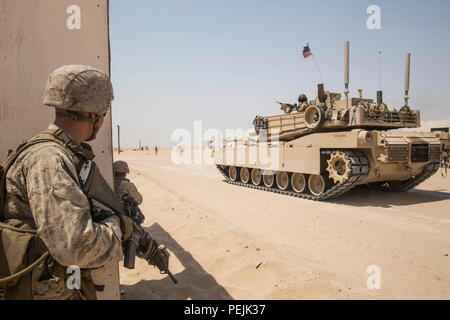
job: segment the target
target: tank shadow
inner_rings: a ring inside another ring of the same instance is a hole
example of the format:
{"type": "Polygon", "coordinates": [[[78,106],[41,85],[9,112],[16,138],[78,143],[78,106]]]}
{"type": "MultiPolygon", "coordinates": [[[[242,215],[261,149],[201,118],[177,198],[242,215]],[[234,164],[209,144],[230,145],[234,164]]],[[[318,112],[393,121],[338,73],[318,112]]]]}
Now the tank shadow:
{"type": "Polygon", "coordinates": [[[415,204],[435,202],[449,200],[450,198],[450,193],[442,190],[429,191],[429,190],[414,189],[404,192],[387,192],[379,190],[373,190],[358,186],[350,191],[335,199],[327,200],[330,202],[349,205],[366,207],[370,206],[375,207],[381,207],[388,208],[394,206],[405,206],[415,204]]]}
{"type": "Polygon", "coordinates": [[[217,282],[212,275],[207,272],[195,259],[191,254],[187,251],[158,224],[156,223],[151,226],[144,229],[155,239],[157,239],[158,243],[166,245],[169,249],[171,253],[171,257],[176,256],[183,266],[185,270],[174,275],[179,284],[174,284],[171,279],[167,276],[159,280],[142,280],[135,284],[131,285],[120,285],[121,290],[125,292],[125,299],[130,300],[153,300],[157,299],[184,300],[188,299],[197,300],[209,299],[214,300],[231,300],[233,299],[226,289],[217,282]]]}

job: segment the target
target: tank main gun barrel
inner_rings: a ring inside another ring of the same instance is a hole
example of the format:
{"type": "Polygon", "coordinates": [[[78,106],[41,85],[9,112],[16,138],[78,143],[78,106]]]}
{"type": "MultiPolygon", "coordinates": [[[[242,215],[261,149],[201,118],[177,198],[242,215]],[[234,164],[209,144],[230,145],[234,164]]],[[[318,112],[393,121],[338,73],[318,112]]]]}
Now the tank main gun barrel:
{"type": "Polygon", "coordinates": [[[348,96],[349,92],[348,88],[349,82],[349,41],[345,41],[344,49],[345,53],[344,64],[345,64],[344,69],[344,75],[345,91],[344,91],[346,98],[346,106],[348,109],[348,96]]]}
{"type": "Polygon", "coordinates": [[[406,56],[405,75],[405,104],[407,107],[409,98],[408,95],[409,90],[410,74],[410,53],[407,53],[406,56]]]}

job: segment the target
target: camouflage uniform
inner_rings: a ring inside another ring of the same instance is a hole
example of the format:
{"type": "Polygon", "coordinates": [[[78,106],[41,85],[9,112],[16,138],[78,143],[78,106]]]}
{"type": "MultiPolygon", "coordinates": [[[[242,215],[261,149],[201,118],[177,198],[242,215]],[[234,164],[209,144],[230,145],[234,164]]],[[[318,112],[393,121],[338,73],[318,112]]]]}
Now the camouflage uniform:
{"type": "Polygon", "coordinates": [[[127,194],[133,198],[139,205],[142,203],[143,199],[142,195],[140,194],[134,184],[129,181],[131,180],[124,178],[125,179],[114,178],[114,182],[116,194],[120,197],[121,199],[124,194],[127,194]]]}
{"type": "MultiPolygon", "coordinates": [[[[42,240],[53,258],[62,266],[76,265],[82,268],[92,268],[99,267],[111,260],[120,261],[123,257],[121,243],[122,233],[118,224],[113,218],[104,219],[100,224],[92,221],[89,202],[80,187],[77,172],[77,166],[68,152],[60,145],[55,142],[42,142],[27,149],[23,152],[8,171],[6,186],[7,194],[6,199],[5,218],[25,221],[31,226],[37,229],[38,235],[42,240]]],[[[70,290],[63,284],[64,292],[50,292],[55,283],[50,282],[45,286],[37,281],[40,277],[39,273],[43,272],[42,268],[36,268],[33,272],[32,278],[37,280],[32,283],[34,298],[41,296],[47,298],[67,298],[79,294],[74,290],[70,290]]],[[[56,124],[51,124],[48,129],[57,129],[56,124]]],[[[63,130],[70,138],[70,134],[63,130]]]]}
{"type": "MultiPolygon", "coordinates": [[[[138,191],[134,184],[129,181],[131,180],[124,178],[115,176],[114,181],[115,191],[120,199],[124,196],[123,195],[127,194],[133,198],[139,205],[142,203],[143,199],[142,195],[138,191]]],[[[114,173],[120,173],[125,174],[129,173],[128,164],[124,161],[118,161],[114,162],[114,173]]]]}

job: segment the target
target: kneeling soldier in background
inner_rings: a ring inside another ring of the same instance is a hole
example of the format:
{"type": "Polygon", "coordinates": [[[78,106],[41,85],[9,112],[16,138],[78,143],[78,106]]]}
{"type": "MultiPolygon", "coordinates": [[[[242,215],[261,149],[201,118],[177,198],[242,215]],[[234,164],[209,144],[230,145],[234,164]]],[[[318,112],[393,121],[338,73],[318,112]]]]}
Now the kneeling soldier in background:
{"type": "Polygon", "coordinates": [[[127,194],[133,198],[139,205],[142,203],[143,197],[138,191],[134,184],[130,182],[131,181],[125,177],[129,172],[128,164],[124,161],[115,161],[113,166],[114,168],[114,185],[116,193],[121,200],[123,195],[127,194]]]}

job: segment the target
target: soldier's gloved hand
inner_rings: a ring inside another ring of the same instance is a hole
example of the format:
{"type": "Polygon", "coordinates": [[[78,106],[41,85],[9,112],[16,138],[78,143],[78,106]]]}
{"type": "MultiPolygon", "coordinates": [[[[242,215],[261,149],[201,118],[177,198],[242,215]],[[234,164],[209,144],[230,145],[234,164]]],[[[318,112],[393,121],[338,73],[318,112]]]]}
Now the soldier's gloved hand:
{"type": "Polygon", "coordinates": [[[113,216],[120,225],[120,226],[122,233],[122,241],[126,241],[131,235],[133,231],[133,220],[130,218],[126,216],[122,215],[113,215],[113,216]]]}

